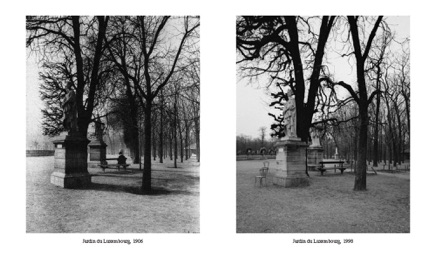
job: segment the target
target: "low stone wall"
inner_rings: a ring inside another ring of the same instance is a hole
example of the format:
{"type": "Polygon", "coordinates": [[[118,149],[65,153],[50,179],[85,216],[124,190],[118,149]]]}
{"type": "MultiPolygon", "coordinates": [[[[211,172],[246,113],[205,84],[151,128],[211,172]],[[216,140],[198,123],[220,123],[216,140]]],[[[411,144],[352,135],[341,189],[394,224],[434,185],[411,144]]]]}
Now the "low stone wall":
{"type": "Polygon", "coordinates": [[[270,159],[274,159],[277,157],[274,155],[242,155],[237,155],[237,161],[248,160],[259,160],[270,159]]]}
{"type": "Polygon", "coordinates": [[[30,157],[47,156],[54,156],[54,150],[26,150],[26,157],[30,157]]]}

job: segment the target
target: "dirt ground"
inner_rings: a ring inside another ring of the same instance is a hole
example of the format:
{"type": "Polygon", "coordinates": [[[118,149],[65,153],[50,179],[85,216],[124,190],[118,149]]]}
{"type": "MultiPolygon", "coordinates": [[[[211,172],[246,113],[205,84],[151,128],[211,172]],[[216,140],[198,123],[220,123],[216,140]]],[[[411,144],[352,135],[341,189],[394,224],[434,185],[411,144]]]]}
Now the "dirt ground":
{"type": "Polygon", "coordinates": [[[199,163],[191,159],[178,164],[178,168],[174,168],[172,162],[168,160],[163,164],[153,162],[152,186],[161,190],[153,195],[141,195],[135,194],[141,185],[141,173],[135,165],[126,172],[112,170],[108,170],[103,174],[100,169],[88,169],[93,176],[91,186],[85,189],[64,189],[50,184],[50,175],[53,170],[54,157],[28,157],[26,173],[26,231],[30,233],[169,233],[199,233],[199,163]]]}
{"type": "Polygon", "coordinates": [[[381,173],[367,176],[367,191],[353,191],[354,181],[354,175],[350,173],[341,174],[330,171],[324,176],[320,176],[320,172],[311,172],[310,186],[303,188],[285,188],[273,185],[272,180],[275,164],[274,160],[270,160],[270,171],[267,177],[267,187],[254,186],[254,176],[259,174],[259,169],[262,165],[262,161],[237,161],[237,232],[242,233],[392,233],[410,233],[410,172],[396,173],[381,173]]]}

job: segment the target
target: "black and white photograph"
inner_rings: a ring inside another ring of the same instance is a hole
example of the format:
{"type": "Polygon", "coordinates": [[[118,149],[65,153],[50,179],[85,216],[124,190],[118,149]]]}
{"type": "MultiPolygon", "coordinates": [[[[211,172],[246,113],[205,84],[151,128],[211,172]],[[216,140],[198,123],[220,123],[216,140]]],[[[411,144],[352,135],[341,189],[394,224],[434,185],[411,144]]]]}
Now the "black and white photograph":
{"type": "Polygon", "coordinates": [[[199,233],[199,229],[200,107],[200,66],[199,17],[185,16],[26,16],[27,77],[26,184],[26,233],[199,233]]]}
{"type": "Polygon", "coordinates": [[[410,101],[411,91],[410,68],[410,17],[404,16],[239,16],[236,21],[238,88],[237,96],[237,232],[246,233],[410,233],[410,101]]]}
{"type": "Polygon", "coordinates": [[[324,1],[256,0],[222,1],[176,0],[154,1],[100,1],[78,0],[72,2],[23,0],[4,4],[0,18],[2,59],[1,152],[1,263],[187,263],[191,264],[260,263],[432,263],[436,216],[434,209],[436,180],[431,166],[434,162],[433,116],[436,94],[432,79],[436,59],[433,8],[430,2],[365,0],[360,2],[341,0],[324,1]]]}

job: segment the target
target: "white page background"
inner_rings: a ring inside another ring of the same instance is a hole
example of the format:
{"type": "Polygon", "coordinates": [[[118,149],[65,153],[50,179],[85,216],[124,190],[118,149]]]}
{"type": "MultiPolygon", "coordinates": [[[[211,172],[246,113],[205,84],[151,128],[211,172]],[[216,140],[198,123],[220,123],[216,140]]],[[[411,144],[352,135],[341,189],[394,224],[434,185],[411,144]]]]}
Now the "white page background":
{"type": "Polygon", "coordinates": [[[1,93],[1,121],[2,157],[3,165],[1,169],[1,255],[2,263],[319,263],[412,263],[430,263],[434,258],[435,213],[435,173],[433,168],[434,132],[433,109],[435,95],[434,72],[435,25],[432,12],[434,8],[413,2],[398,1],[213,1],[100,1],[14,1],[2,2],[1,31],[1,93]],[[411,186],[411,234],[236,234],[236,163],[235,158],[236,110],[235,21],[237,15],[320,15],[324,14],[411,15],[412,125],[411,186]],[[200,234],[26,234],[25,167],[25,85],[26,78],[25,33],[25,15],[66,15],[201,15],[200,35],[201,59],[201,166],[200,213],[201,221],[200,234]],[[143,238],[144,244],[117,245],[82,244],[83,238],[143,238]],[[354,244],[293,244],[292,239],[301,239],[317,238],[354,239],[354,244]]]}

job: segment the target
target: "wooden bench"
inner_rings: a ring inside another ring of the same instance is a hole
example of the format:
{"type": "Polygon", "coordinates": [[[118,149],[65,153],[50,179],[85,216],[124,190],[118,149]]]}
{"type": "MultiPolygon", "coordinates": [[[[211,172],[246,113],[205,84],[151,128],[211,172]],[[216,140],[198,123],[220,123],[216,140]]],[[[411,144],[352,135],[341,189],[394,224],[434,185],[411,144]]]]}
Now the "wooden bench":
{"type": "Polygon", "coordinates": [[[320,165],[317,169],[321,172],[321,176],[327,170],[332,169],[336,171],[336,169],[338,169],[342,172],[340,173],[343,174],[343,171],[347,169],[347,168],[343,166],[344,162],[345,161],[322,161],[321,160],[320,165]],[[334,164],[334,167],[327,167],[323,166],[326,164],[334,164]],[[336,165],[337,163],[339,166],[338,168],[336,165]]]}
{"type": "Polygon", "coordinates": [[[104,163],[98,165],[102,168],[103,172],[105,172],[105,169],[117,169],[119,172],[120,168],[121,167],[123,167],[125,171],[127,167],[131,165],[129,164],[108,164],[107,160],[108,161],[114,160],[117,161],[119,160],[116,158],[108,158],[104,160],[105,165],[104,163]]]}

